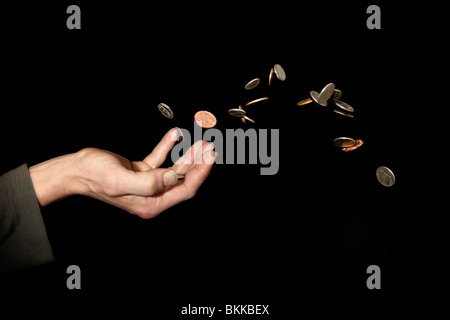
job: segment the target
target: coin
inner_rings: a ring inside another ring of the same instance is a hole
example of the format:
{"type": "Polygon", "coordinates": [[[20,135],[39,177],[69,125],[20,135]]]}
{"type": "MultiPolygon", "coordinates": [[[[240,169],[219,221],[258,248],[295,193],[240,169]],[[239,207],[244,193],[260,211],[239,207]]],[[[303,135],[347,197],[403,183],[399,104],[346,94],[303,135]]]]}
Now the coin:
{"type": "Polygon", "coordinates": [[[346,111],[353,112],[354,110],[355,109],[348,104],[344,102],[339,100],[335,100],[334,102],[336,106],[346,111]]]}
{"type": "Polygon", "coordinates": [[[333,112],[334,112],[341,115],[351,118],[353,118],[355,117],[351,114],[346,113],[338,110],[333,110],[333,112]]]}
{"type": "Polygon", "coordinates": [[[334,92],[335,87],[334,83],[329,83],[323,88],[319,95],[318,99],[318,103],[323,106],[327,106],[327,102],[333,94],[334,92]]]}
{"type": "Polygon", "coordinates": [[[299,106],[305,105],[311,103],[313,100],[310,98],[306,98],[308,99],[305,99],[297,103],[296,105],[299,106]]]}
{"type": "MultiPolygon", "coordinates": [[[[245,119],[253,123],[255,123],[255,121],[246,116],[242,117],[242,119],[245,119]]],[[[244,122],[245,124],[245,121],[244,122]]]]}
{"type": "Polygon", "coordinates": [[[200,127],[205,128],[210,128],[214,127],[217,123],[217,121],[214,115],[211,113],[207,111],[205,111],[201,110],[203,111],[198,111],[194,116],[195,121],[200,127]]]}
{"type": "Polygon", "coordinates": [[[334,101],[339,99],[342,95],[342,91],[338,89],[334,89],[333,95],[332,95],[331,99],[334,101]]]}
{"type": "Polygon", "coordinates": [[[354,145],[350,147],[346,147],[342,148],[342,151],[345,152],[349,152],[354,150],[358,148],[363,144],[363,140],[360,139],[356,140],[356,141],[355,145],[354,145]]]}
{"type": "Polygon", "coordinates": [[[346,137],[338,137],[333,140],[333,143],[338,147],[345,148],[354,146],[356,142],[354,139],[346,137]]]}
{"type": "Polygon", "coordinates": [[[387,187],[391,187],[395,182],[395,178],[394,174],[389,168],[384,166],[380,166],[376,171],[376,176],[378,180],[383,186],[387,187]]]}
{"type": "Polygon", "coordinates": [[[318,103],[319,93],[318,93],[315,91],[310,91],[310,95],[312,99],[313,100],[317,103],[318,103]]]}
{"type": "Polygon", "coordinates": [[[259,77],[254,79],[248,82],[245,86],[245,90],[250,90],[254,88],[259,85],[260,81],[259,77]]]}
{"type": "Polygon", "coordinates": [[[227,111],[229,112],[228,113],[233,116],[236,117],[240,117],[238,118],[244,117],[246,113],[245,110],[239,109],[231,109],[227,111]]]}
{"type": "Polygon", "coordinates": [[[285,81],[286,79],[286,75],[284,70],[279,64],[275,64],[273,68],[277,78],[282,81],[285,81]]]}
{"type": "MultiPolygon", "coordinates": [[[[242,124],[243,122],[245,125],[245,119],[246,121],[245,117],[241,117],[242,124]]],[[[243,110],[240,104],[239,106],[239,110],[243,110]]]]}
{"type": "Polygon", "coordinates": [[[174,115],[174,113],[172,109],[166,104],[164,103],[160,103],[159,105],[158,103],[158,108],[162,115],[167,118],[169,119],[173,119],[174,115]]]}
{"type": "Polygon", "coordinates": [[[256,99],[247,103],[246,106],[248,106],[255,103],[262,101],[267,100],[270,98],[268,97],[261,97],[263,98],[256,99]]]}
{"type": "Polygon", "coordinates": [[[238,109],[231,109],[227,112],[231,115],[236,117],[240,117],[242,122],[245,124],[247,120],[253,123],[255,123],[255,121],[250,118],[249,119],[246,115],[246,111],[242,109],[242,108],[240,105],[238,109]]]}
{"type": "Polygon", "coordinates": [[[270,87],[271,84],[274,71],[274,68],[271,68],[269,76],[269,80],[268,84],[270,87]]]}

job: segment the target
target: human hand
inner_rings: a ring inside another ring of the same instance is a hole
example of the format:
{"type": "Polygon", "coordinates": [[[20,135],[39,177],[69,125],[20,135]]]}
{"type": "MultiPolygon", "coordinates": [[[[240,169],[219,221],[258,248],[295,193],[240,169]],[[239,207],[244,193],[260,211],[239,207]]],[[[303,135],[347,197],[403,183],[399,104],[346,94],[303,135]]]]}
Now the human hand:
{"type": "Polygon", "coordinates": [[[142,161],[136,161],[132,162],[121,156],[108,151],[92,148],[83,149],[76,153],[56,158],[37,165],[30,168],[30,173],[39,203],[44,206],[56,200],[72,194],[80,194],[92,197],[121,208],[146,219],[154,217],[163,211],[182,201],[192,198],[209,174],[215,159],[214,144],[198,140],[171,168],[160,168],[172,148],[182,133],[177,127],[169,130],[152,152],[142,161]],[[185,178],[181,181],[177,179],[179,175],[185,178]]]}

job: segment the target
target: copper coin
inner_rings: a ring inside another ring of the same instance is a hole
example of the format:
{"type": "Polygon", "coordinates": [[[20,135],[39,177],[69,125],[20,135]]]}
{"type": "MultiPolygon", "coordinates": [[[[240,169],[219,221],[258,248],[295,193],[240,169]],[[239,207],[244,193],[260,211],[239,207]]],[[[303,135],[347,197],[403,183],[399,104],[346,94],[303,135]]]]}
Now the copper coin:
{"type": "Polygon", "coordinates": [[[269,76],[269,80],[268,84],[270,87],[271,84],[274,71],[274,70],[275,69],[271,68],[269,76]]]}
{"type": "MultiPolygon", "coordinates": [[[[241,117],[242,124],[243,122],[245,125],[245,119],[246,121],[245,117],[241,117]]],[[[243,110],[240,104],[239,106],[239,110],[243,110]]]]}
{"type": "Polygon", "coordinates": [[[211,113],[207,111],[198,111],[195,115],[194,117],[195,121],[200,127],[205,128],[213,128],[217,123],[216,117],[211,113]]]}
{"type": "Polygon", "coordinates": [[[262,101],[267,100],[270,98],[268,97],[261,97],[263,98],[256,99],[247,103],[246,106],[248,106],[255,103],[262,101]]]}
{"type": "Polygon", "coordinates": [[[297,103],[296,105],[299,106],[305,105],[311,103],[313,100],[310,98],[306,98],[308,99],[305,99],[297,103]]]}
{"type": "Polygon", "coordinates": [[[342,150],[344,152],[349,152],[354,150],[358,148],[363,144],[363,140],[359,139],[357,140],[356,141],[355,145],[354,145],[350,147],[343,147],[342,150]]]}

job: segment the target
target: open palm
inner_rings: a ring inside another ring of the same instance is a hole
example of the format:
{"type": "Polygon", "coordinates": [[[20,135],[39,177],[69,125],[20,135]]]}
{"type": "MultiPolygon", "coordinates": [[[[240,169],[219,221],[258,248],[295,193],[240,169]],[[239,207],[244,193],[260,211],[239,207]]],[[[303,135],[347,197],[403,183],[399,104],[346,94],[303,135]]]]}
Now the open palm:
{"type": "Polygon", "coordinates": [[[169,130],[152,152],[142,161],[131,161],[121,156],[108,151],[92,148],[83,149],[78,165],[83,173],[84,194],[121,208],[146,219],[154,217],[163,211],[182,201],[192,198],[209,174],[215,159],[214,147],[212,143],[197,141],[171,168],[160,168],[181,134],[178,128],[169,130]]]}

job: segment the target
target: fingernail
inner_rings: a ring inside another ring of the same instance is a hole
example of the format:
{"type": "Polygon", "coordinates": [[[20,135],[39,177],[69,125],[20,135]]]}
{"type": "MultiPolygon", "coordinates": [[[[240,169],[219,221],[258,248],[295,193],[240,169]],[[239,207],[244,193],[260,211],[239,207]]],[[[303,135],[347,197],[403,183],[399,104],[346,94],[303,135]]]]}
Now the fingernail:
{"type": "Polygon", "coordinates": [[[171,139],[173,140],[171,141],[176,141],[180,142],[183,141],[183,134],[180,128],[176,127],[177,130],[173,133],[171,139]]]}
{"type": "Polygon", "coordinates": [[[213,150],[215,147],[214,143],[212,142],[206,142],[209,144],[205,147],[204,152],[205,153],[207,151],[213,150]]]}
{"type": "Polygon", "coordinates": [[[172,186],[176,184],[178,180],[178,176],[176,172],[172,170],[170,170],[163,174],[164,186],[167,187],[172,186]]]}

